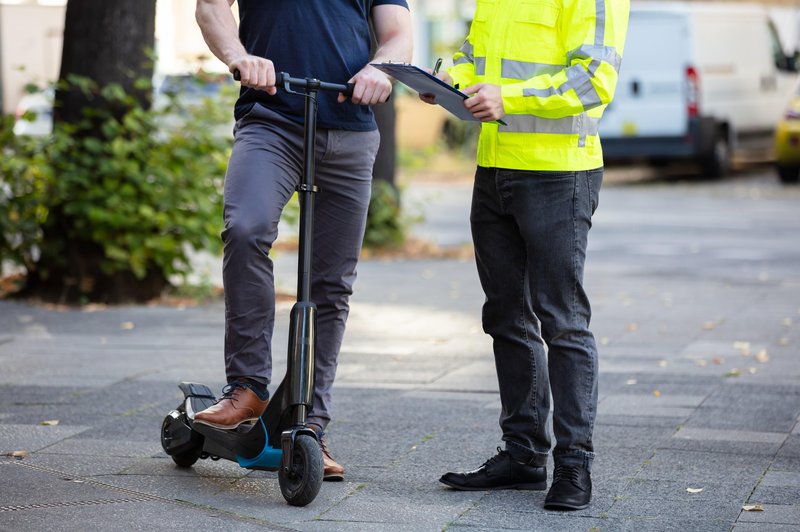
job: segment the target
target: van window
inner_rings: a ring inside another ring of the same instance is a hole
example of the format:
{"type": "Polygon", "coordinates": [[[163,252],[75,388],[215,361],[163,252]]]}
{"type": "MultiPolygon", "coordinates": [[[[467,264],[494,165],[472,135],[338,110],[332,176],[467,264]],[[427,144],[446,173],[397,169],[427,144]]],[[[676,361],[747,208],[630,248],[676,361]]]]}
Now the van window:
{"type": "Polygon", "coordinates": [[[796,71],[796,66],[792,64],[793,62],[787,56],[784,51],[777,31],[773,22],[770,20],[768,23],[768,32],[771,43],[774,63],[779,70],[790,71],[796,71]]]}

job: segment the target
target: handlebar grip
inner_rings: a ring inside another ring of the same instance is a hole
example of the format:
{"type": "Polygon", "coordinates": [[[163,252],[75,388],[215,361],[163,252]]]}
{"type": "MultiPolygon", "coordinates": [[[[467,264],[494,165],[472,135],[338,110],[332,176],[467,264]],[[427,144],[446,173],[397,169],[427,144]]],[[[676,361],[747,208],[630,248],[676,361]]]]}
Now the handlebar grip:
{"type": "MultiPolygon", "coordinates": [[[[345,89],[340,91],[348,98],[352,97],[355,86],[352,82],[345,85],[337,85],[328,83],[320,82],[321,87],[324,90],[334,90],[341,87],[345,89]]],[[[282,87],[291,82],[298,82],[284,72],[275,72],[275,87],[282,87]]],[[[234,80],[241,81],[241,74],[239,70],[235,68],[233,75],[234,80]]]]}

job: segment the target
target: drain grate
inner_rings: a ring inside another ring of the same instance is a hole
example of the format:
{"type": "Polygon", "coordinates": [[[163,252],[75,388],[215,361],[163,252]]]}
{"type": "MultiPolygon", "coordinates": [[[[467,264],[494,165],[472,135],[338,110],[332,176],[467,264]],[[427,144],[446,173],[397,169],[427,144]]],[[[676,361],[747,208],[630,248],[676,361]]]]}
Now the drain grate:
{"type": "Polygon", "coordinates": [[[65,507],[88,506],[98,505],[117,504],[148,501],[153,499],[150,497],[133,497],[135,498],[113,499],[104,499],[84,501],[63,502],[41,503],[7,506],[0,506],[0,513],[36,509],[60,508],[65,507]]]}

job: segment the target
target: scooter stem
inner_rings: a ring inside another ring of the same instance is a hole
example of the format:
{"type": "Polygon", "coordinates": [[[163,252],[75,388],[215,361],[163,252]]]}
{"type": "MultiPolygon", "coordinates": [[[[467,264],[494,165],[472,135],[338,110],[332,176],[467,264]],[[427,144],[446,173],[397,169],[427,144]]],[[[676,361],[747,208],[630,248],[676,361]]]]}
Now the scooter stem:
{"type": "Polygon", "coordinates": [[[293,426],[305,426],[308,410],[312,406],[315,362],[316,320],[316,306],[311,300],[311,269],[312,265],[315,194],[318,190],[314,183],[315,171],[315,151],[318,80],[308,79],[305,90],[304,169],[302,179],[297,188],[300,204],[300,237],[298,259],[298,276],[297,301],[292,310],[290,318],[290,347],[289,366],[287,370],[290,380],[289,393],[290,403],[293,407],[292,416],[293,426]]]}
{"type": "Polygon", "coordinates": [[[301,209],[300,218],[300,233],[297,298],[298,302],[311,302],[311,280],[312,248],[314,213],[314,195],[318,190],[314,183],[315,169],[315,152],[317,92],[319,84],[318,80],[308,80],[308,85],[305,96],[304,167],[302,179],[297,189],[301,209]]]}

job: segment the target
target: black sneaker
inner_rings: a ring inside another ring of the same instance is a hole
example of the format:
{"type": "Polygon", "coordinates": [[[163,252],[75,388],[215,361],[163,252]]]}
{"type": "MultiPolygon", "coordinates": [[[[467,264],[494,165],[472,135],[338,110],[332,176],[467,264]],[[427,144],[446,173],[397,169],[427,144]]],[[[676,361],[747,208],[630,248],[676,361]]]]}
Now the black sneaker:
{"type": "Polygon", "coordinates": [[[440,482],[459,490],[481,490],[504,489],[541,490],[546,489],[546,468],[542,466],[535,466],[515,460],[508,452],[497,447],[498,454],[490,458],[479,468],[473,471],[462,473],[448,472],[440,478],[440,482]]]}
{"type": "Polygon", "coordinates": [[[544,508],[554,510],[580,510],[588,507],[591,499],[592,486],[590,472],[585,468],[578,466],[556,465],[554,472],[552,485],[545,499],[544,508]]]}

